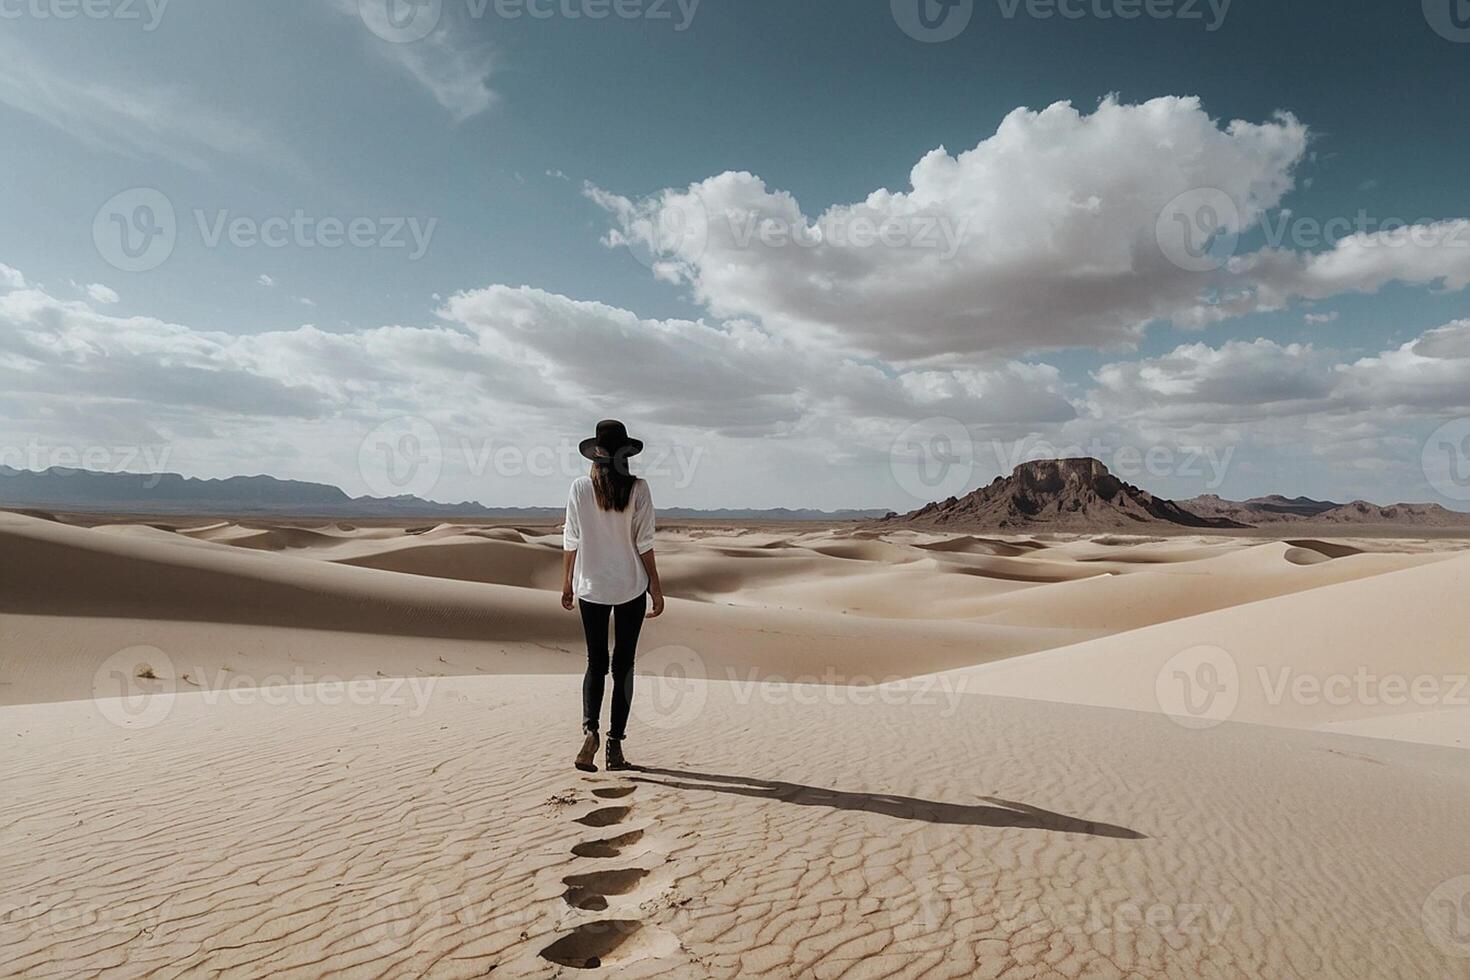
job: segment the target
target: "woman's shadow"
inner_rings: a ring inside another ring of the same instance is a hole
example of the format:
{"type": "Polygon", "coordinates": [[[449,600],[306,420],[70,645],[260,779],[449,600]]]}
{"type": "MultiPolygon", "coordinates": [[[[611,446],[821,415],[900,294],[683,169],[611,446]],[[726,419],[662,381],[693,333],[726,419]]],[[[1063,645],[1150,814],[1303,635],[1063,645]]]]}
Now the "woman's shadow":
{"type": "Polygon", "coordinates": [[[988,805],[963,805],[890,794],[839,791],[793,783],[744,777],[647,767],[636,767],[643,777],[632,776],[633,781],[661,785],[684,790],[699,790],[772,800],[798,805],[873,813],[895,818],[941,824],[1030,829],[1134,840],[1147,836],[1127,828],[1068,816],[1025,804],[992,797],[982,797],[988,805]]]}

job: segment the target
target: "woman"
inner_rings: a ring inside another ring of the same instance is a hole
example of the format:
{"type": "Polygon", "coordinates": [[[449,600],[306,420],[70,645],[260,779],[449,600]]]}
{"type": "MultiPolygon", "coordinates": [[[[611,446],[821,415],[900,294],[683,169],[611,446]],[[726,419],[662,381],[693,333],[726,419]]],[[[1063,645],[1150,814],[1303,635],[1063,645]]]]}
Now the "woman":
{"type": "Polygon", "coordinates": [[[595,437],[581,441],[580,452],[594,463],[589,476],[580,477],[571,485],[565,518],[562,605],[569,611],[579,603],[588,649],[588,664],[583,684],[584,743],[574,762],[578,770],[596,772],[595,758],[599,743],[599,722],[609,664],[608,645],[610,615],[613,621],[613,698],[606,756],[607,770],[629,769],[621,747],[631,704],[635,650],[643,618],[655,618],[663,612],[664,602],[654,556],[654,513],[648,484],[631,473],[627,460],[642,450],[643,442],[629,437],[622,422],[606,419],[597,424],[595,437]]]}

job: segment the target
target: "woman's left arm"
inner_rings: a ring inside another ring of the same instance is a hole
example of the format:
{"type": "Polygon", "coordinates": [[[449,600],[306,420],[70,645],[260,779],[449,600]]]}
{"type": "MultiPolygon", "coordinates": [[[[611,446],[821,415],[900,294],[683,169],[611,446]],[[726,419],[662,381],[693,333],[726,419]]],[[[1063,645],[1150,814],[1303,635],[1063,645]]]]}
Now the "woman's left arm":
{"type": "Polygon", "coordinates": [[[635,545],[649,581],[648,591],[651,598],[652,606],[647,616],[651,619],[661,615],[664,609],[664,599],[656,565],[654,549],[655,525],[655,515],[647,482],[640,481],[634,504],[634,529],[635,545]]]}
{"type": "Polygon", "coordinates": [[[656,565],[655,551],[650,547],[648,551],[640,553],[640,558],[649,578],[649,593],[651,597],[651,609],[646,617],[650,619],[660,616],[664,610],[665,603],[656,565]]]}

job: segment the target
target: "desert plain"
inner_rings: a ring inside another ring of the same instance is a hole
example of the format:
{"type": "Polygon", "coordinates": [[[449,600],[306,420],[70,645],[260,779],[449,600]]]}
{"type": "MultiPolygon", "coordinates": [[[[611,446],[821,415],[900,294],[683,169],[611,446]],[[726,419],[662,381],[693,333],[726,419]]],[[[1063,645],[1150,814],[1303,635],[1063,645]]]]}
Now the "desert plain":
{"type": "Polygon", "coordinates": [[[555,524],[402,526],[263,521],[80,522],[0,512],[0,976],[597,977],[1470,977],[1470,540],[1442,537],[1304,537],[1286,526],[1255,534],[984,533],[859,525],[665,526],[656,540],[669,610],[644,628],[627,750],[635,771],[579,774],[569,764],[579,742],[580,621],[558,605],[561,536],[555,524]]]}

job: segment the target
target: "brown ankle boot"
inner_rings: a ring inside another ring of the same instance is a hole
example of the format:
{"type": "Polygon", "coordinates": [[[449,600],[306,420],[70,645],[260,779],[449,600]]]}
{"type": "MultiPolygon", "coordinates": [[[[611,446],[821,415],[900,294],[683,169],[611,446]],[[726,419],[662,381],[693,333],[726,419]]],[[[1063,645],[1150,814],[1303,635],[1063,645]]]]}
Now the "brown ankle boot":
{"type": "Polygon", "coordinates": [[[610,738],[607,743],[606,756],[606,767],[608,771],[615,771],[628,770],[633,768],[624,757],[621,746],[621,740],[610,738]]]}
{"type": "Polygon", "coordinates": [[[582,747],[577,756],[574,764],[576,769],[587,772],[596,772],[595,758],[599,745],[599,736],[596,731],[587,732],[582,747]]]}

